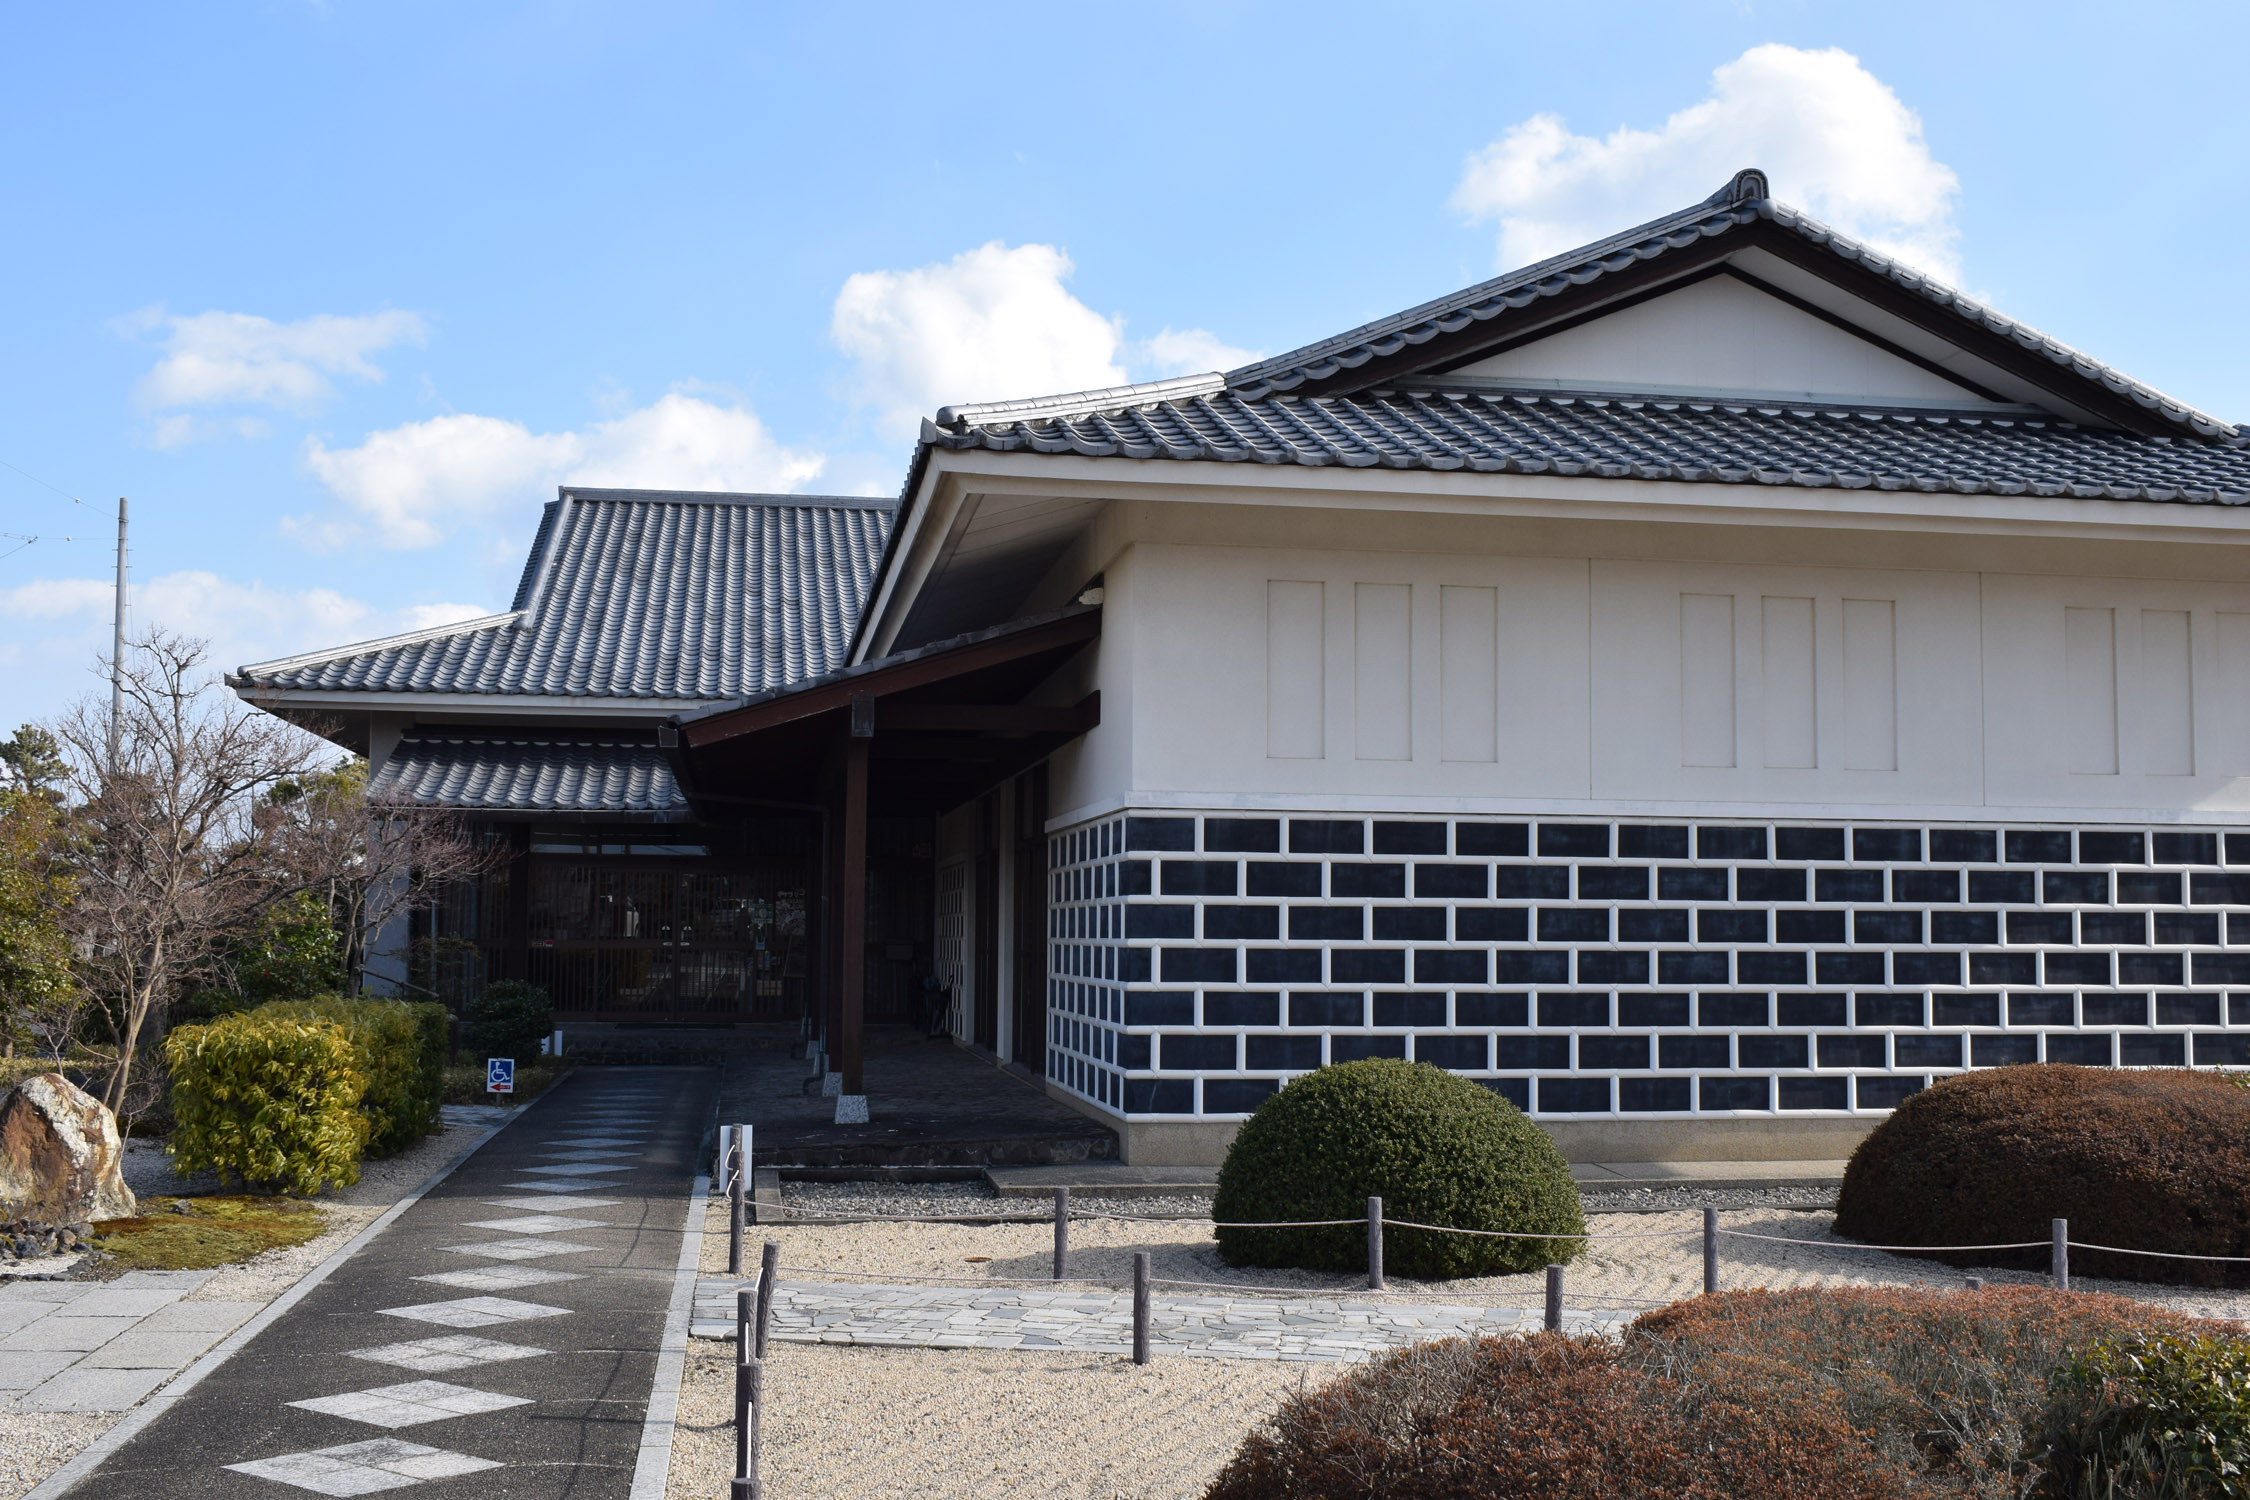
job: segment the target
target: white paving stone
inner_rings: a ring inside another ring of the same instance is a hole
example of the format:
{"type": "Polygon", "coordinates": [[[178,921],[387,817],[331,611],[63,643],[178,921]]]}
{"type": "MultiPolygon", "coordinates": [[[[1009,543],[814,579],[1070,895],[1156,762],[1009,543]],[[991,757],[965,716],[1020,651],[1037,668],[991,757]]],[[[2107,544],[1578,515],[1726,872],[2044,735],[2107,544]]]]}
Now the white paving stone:
{"type": "Polygon", "coordinates": [[[483,1296],[380,1310],[386,1315],[457,1328],[471,1328],[564,1315],[568,1309],[495,1297],[483,1296]]]}
{"type": "Polygon", "coordinates": [[[515,1238],[474,1244],[444,1247],[449,1253],[473,1255],[502,1260],[524,1260],[556,1255],[588,1252],[598,1248],[572,1242],[531,1238],[515,1238]]]}
{"type": "Polygon", "coordinates": [[[520,1216],[506,1219],[468,1222],[464,1227],[487,1229],[519,1235],[539,1235],[574,1229],[610,1227],[602,1221],[543,1214],[520,1216]]]}
{"type": "Polygon", "coordinates": [[[448,1335],[348,1351],[350,1357],[427,1373],[435,1373],[546,1355],[551,1352],[542,1348],[510,1344],[466,1335],[448,1335]]]}
{"type": "Polygon", "coordinates": [[[384,1438],[224,1466],[230,1470],[330,1496],[353,1496],[400,1488],[424,1481],[460,1476],[501,1466],[493,1461],[405,1442],[394,1438],[384,1438]]]}
{"type": "MultiPolygon", "coordinates": [[[[608,1198],[558,1195],[551,1196],[525,1197],[483,1201],[489,1206],[528,1212],[550,1212],[554,1210],[589,1211],[618,1204],[626,1200],[608,1198]]],[[[542,1184],[542,1193],[553,1193],[557,1185],[542,1184]]],[[[581,1184],[573,1184],[563,1192],[573,1192],[581,1184]]]]}
{"type": "Polygon", "coordinates": [[[501,1291],[582,1278],[582,1274],[520,1265],[499,1265],[417,1276],[413,1280],[477,1291],[501,1291]]]}
{"type": "Polygon", "coordinates": [[[559,1165],[536,1166],[525,1169],[529,1174],[552,1176],[585,1176],[617,1173],[624,1169],[618,1166],[593,1163],[568,1163],[559,1165]]]}
{"type": "Polygon", "coordinates": [[[607,1191],[623,1187],[622,1178],[598,1182],[520,1181],[504,1184],[508,1188],[533,1192],[560,1194],[575,1194],[590,1188],[607,1191]]]}
{"type": "Polygon", "coordinates": [[[557,1137],[550,1144],[578,1148],[591,1148],[629,1146],[644,1144],[648,1137],[639,1134],[619,1135],[597,1135],[557,1137]]]}
{"type": "Polygon", "coordinates": [[[458,1416],[480,1414],[532,1403],[526,1398],[512,1397],[430,1379],[292,1402],[288,1405],[371,1425],[394,1429],[458,1416]]]}
{"type": "Polygon", "coordinates": [[[539,1150],[535,1154],[541,1157],[567,1161],[592,1162],[605,1159],[636,1158],[645,1153],[635,1149],[610,1147],[604,1148],[559,1146],[555,1148],[539,1150]]]}

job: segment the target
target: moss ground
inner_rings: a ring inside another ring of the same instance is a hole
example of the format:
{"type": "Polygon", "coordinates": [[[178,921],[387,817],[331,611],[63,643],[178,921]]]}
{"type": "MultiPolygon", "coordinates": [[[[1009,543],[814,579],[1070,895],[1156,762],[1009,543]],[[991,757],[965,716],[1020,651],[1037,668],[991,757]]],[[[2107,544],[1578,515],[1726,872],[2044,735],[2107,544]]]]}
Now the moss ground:
{"type": "Polygon", "coordinates": [[[245,1261],[264,1251],[301,1244],[317,1236],[325,1226],[325,1216],[308,1204],[286,1198],[235,1195],[186,1199],[187,1213],[167,1212],[96,1222],[92,1242],[127,1270],[177,1270],[206,1269],[245,1261]]]}

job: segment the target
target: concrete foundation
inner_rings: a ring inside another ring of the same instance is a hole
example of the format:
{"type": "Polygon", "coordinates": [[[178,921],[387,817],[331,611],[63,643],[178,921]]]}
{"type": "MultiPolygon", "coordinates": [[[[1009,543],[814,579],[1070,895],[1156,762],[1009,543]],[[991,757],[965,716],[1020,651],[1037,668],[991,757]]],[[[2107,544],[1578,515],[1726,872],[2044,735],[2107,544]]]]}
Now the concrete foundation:
{"type": "MultiPolygon", "coordinates": [[[[1846,1159],[1880,1120],[1827,1117],[1820,1118],[1568,1121],[1540,1122],[1571,1163],[1766,1162],[1832,1161],[1846,1159]]],[[[1097,1115],[1118,1130],[1122,1160],[1134,1166],[1215,1166],[1223,1160],[1239,1124],[1232,1121],[1123,1121],[1097,1115]]],[[[1049,1089],[1050,1096],[1062,1103],[1078,1103],[1061,1090],[1049,1089]]]]}

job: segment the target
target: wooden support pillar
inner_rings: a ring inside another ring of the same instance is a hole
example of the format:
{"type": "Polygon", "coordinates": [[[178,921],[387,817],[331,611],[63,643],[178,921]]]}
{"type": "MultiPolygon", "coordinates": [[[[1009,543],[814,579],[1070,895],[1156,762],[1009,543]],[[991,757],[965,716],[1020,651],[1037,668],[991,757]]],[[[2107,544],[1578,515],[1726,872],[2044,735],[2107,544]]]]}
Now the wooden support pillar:
{"type": "Polygon", "coordinates": [[[840,989],[841,1013],[836,1045],[836,1067],[842,1075],[841,1094],[864,1097],[863,1038],[865,1008],[868,773],[874,718],[872,696],[855,695],[852,705],[850,731],[845,744],[842,798],[839,921],[841,942],[840,989]]]}

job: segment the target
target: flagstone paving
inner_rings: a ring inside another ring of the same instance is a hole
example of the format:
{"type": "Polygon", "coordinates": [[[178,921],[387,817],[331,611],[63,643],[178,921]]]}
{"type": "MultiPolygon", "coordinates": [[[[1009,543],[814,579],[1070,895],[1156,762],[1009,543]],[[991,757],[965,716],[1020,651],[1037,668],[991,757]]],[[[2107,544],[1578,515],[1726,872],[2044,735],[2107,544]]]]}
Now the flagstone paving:
{"type": "MultiPolygon", "coordinates": [[[[630,1490],[681,1253],[684,1221],[716,1078],[697,1069],[584,1069],[554,1087],[213,1372],[165,1407],[68,1491],[73,1500],[370,1494],[407,1488],[429,1496],[626,1497],[630,1490]],[[593,1116],[616,1159],[552,1165],[588,1134],[593,1116]]],[[[115,1300],[59,1307],[0,1336],[5,1361],[89,1357],[140,1336],[106,1324],[147,1324],[115,1300]]],[[[133,1380],[139,1369],[55,1368],[24,1388],[38,1394],[62,1378],[133,1380]]]]}
{"type": "Polygon", "coordinates": [[[212,1277],[212,1272],[135,1271],[107,1283],[18,1281],[0,1286],[0,1410],[98,1412],[126,1410],[255,1314],[260,1303],[181,1300],[212,1277]]]}

